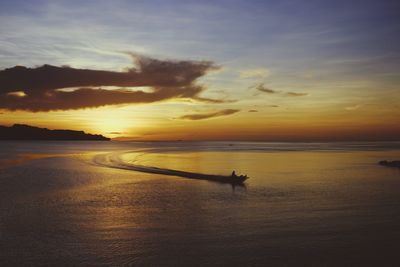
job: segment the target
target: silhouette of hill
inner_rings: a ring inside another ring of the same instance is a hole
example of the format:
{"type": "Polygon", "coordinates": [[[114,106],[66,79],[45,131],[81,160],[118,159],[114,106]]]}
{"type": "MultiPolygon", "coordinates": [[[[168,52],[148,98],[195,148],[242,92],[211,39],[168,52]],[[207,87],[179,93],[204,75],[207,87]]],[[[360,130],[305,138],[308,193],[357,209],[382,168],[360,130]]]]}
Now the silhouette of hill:
{"type": "Polygon", "coordinates": [[[0,126],[0,140],[94,140],[107,141],[111,139],[100,135],[87,134],[83,131],[65,130],[50,130],[46,128],[40,128],[22,124],[15,124],[10,127],[4,126],[0,126]]]}

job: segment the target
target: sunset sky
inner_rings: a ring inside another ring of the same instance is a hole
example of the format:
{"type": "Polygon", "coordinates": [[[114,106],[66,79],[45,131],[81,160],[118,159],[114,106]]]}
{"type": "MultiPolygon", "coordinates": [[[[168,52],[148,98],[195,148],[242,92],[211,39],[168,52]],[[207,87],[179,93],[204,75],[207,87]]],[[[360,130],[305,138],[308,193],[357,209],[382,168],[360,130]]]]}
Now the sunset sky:
{"type": "Polygon", "coordinates": [[[323,0],[315,1],[130,1],[30,1],[2,0],[0,4],[0,125],[19,123],[48,128],[83,130],[122,140],[237,140],[294,141],[357,140],[400,140],[400,1],[327,1],[323,0]]]}

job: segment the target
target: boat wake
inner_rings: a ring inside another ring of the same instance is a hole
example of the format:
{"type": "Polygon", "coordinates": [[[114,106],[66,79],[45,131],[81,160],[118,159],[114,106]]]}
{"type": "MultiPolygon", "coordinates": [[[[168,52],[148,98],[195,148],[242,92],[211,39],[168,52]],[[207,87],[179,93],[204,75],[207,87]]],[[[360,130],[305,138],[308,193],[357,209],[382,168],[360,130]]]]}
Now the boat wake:
{"type": "Polygon", "coordinates": [[[206,180],[221,183],[226,183],[230,184],[243,185],[243,183],[247,178],[247,176],[216,175],[199,173],[176,170],[135,164],[130,162],[126,162],[123,158],[123,154],[136,153],[138,152],[136,151],[132,152],[127,152],[111,153],[101,154],[94,156],[93,161],[96,165],[113,168],[120,169],[135,171],[146,173],[158,174],[162,175],[175,176],[192,179],[206,180]]]}

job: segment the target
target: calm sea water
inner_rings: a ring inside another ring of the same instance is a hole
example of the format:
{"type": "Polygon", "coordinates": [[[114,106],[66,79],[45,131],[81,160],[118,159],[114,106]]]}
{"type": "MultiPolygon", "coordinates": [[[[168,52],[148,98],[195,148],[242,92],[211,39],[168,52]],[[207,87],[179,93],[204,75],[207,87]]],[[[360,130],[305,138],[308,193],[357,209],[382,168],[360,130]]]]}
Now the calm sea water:
{"type": "Polygon", "coordinates": [[[400,238],[400,170],[377,165],[377,161],[400,159],[400,143],[292,143],[192,142],[0,142],[0,266],[400,266],[399,250],[400,238]],[[135,165],[210,174],[228,174],[233,170],[251,177],[246,183],[246,187],[237,187],[205,181],[139,172],[129,169],[135,165]]]}

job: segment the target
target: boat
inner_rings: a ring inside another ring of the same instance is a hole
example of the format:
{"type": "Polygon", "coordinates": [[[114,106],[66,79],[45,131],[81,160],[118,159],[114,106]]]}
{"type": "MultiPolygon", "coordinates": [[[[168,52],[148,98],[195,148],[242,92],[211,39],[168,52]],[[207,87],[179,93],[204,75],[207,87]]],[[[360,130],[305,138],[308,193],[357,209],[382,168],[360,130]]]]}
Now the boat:
{"type": "Polygon", "coordinates": [[[400,168],[400,160],[392,161],[382,160],[384,161],[380,161],[379,164],[384,166],[391,167],[395,167],[400,168]]]}
{"type": "Polygon", "coordinates": [[[229,177],[233,183],[242,183],[249,178],[247,175],[236,175],[235,171],[232,171],[231,177],[230,175],[229,177]]]}

